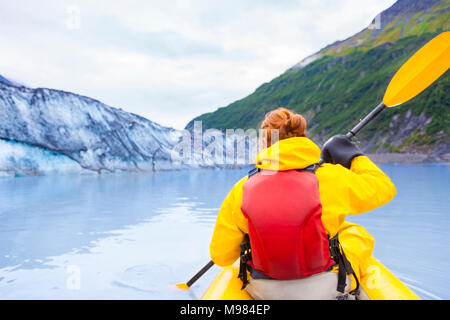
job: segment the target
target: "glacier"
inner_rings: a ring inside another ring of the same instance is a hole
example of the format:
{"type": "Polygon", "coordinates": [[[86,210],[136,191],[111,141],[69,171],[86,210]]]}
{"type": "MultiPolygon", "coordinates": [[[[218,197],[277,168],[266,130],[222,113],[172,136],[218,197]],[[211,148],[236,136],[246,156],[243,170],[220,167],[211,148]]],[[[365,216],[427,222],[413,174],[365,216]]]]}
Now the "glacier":
{"type": "Polygon", "coordinates": [[[64,155],[52,152],[43,148],[32,146],[19,142],[0,139],[0,176],[40,175],[61,174],[88,174],[94,172],[83,168],[75,161],[64,155]]]}
{"type": "Polygon", "coordinates": [[[223,142],[218,139],[206,142],[202,140],[200,149],[189,146],[192,155],[182,159],[182,154],[187,150],[177,150],[186,132],[163,126],[138,115],[106,105],[98,100],[66,91],[44,88],[30,88],[8,80],[0,75],[0,175],[14,175],[18,174],[35,175],[58,173],[69,173],[139,171],[154,171],[188,169],[192,168],[241,166],[245,162],[231,154],[235,163],[223,164],[223,154],[227,155],[235,147],[233,139],[223,142]],[[223,145],[227,146],[227,152],[213,152],[223,145]],[[202,149],[213,150],[209,154],[202,149]]]}

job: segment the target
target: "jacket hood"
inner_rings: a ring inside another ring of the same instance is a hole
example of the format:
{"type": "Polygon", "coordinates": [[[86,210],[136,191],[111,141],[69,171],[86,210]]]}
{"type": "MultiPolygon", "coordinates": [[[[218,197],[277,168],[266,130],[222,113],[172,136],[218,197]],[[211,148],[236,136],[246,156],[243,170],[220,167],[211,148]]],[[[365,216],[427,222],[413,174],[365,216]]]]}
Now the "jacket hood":
{"type": "Polygon", "coordinates": [[[321,153],[320,148],[311,140],[305,137],[291,137],[293,138],[284,139],[277,142],[270,147],[263,150],[256,156],[256,166],[261,169],[267,169],[281,171],[296,169],[302,169],[319,162],[321,153]]]}

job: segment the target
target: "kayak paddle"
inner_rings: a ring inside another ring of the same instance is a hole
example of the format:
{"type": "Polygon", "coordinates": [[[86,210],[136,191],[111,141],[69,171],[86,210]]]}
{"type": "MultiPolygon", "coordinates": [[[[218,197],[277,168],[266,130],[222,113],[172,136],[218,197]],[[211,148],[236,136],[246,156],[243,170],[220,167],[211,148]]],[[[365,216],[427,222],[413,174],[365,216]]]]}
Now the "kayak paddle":
{"type": "Polygon", "coordinates": [[[404,63],[391,80],[386,91],[382,102],[375,108],[351,130],[346,135],[349,139],[354,136],[383,110],[387,107],[394,107],[406,102],[415,97],[429,86],[449,69],[450,65],[450,30],[440,34],[428,42],[404,63]]]}
{"type": "Polygon", "coordinates": [[[214,263],[211,259],[200,271],[196,274],[186,283],[182,283],[175,285],[180,289],[185,290],[189,290],[189,289],[192,285],[195,282],[204,274],[214,265],[214,263]]]}

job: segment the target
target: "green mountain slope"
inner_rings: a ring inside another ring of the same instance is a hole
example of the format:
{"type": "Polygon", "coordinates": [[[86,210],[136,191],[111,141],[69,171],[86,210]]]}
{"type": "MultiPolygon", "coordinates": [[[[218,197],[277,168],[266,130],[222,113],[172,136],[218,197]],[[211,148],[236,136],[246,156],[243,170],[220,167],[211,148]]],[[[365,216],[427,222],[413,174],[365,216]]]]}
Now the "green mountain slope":
{"type": "MultiPolygon", "coordinates": [[[[308,119],[309,135],[320,144],[332,135],[346,132],[381,101],[385,90],[391,78],[401,65],[424,44],[437,34],[450,29],[450,0],[431,0],[425,1],[399,0],[390,8],[381,13],[377,28],[367,28],[350,38],[334,43],[296,65],[268,83],[263,84],[252,94],[214,112],[201,115],[190,122],[186,128],[192,127],[193,121],[201,120],[204,129],[211,128],[225,129],[230,128],[257,128],[267,112],[279,106],[283,106],[301,113],[308,119]]],[[[448,72],[429,88],[412,100],[398,108],[388,109],[358,135],[366,152],[405,152],[416,151],[440,154],[450,153],[449,131],[450,123],[450,73],[448,72]]]]}

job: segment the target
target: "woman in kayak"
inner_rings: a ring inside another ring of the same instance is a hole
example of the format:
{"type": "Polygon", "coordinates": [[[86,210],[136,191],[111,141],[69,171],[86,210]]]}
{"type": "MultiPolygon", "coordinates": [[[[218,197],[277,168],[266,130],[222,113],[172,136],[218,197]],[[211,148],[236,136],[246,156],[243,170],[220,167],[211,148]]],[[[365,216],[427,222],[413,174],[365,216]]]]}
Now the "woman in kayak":
{"type": "Polygon", "coordinates": [[[256,168],[235,184],[225,199],[218,215],[210,247],[211,258],[218,266],[228,266],[241,257],[240,277],[249,294],[255,299],[345,299],[349,297],[368,298],[360,289],[358,279],[369,267],[365,262],[372,254],[375,239],[361,226],[345,221],[347,215],[357,215],[374,209],[390,201],[396,193],[395,187],[387,176],[344,135],[333,136],[324,146],[322,152],[316,144],[306,137],[306,120],[301,116],[281,107],[268,113],[260,128],[266,130],[266,147],[256,156],[256,168]],[[324,164],[318,165],[321,158],[324,164]],[[251,279],[247,282],[248,272],[251,279]]]}

